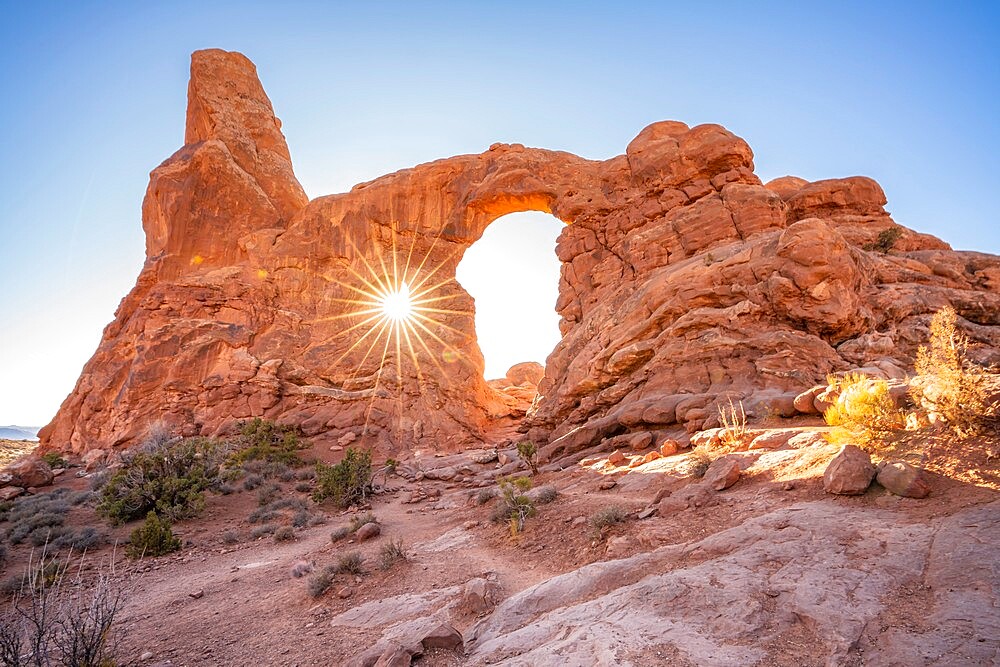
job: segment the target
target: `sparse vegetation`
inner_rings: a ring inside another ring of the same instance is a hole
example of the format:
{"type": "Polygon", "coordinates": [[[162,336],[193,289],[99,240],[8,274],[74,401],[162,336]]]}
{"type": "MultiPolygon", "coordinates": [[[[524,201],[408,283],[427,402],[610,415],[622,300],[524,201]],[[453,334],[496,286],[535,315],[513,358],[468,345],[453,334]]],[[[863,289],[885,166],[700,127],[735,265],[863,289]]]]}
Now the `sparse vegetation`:
{"type": "Polygon", "coordinates": [[[381,546],[379,556],[379,567],[383,570],[390,570],[397,562],[406,560],[406,556],[402,540],[398,540],[385,543],[381,546]]]}
{"type": "Polygon", "coordinates": [[[552,503],[557,498],[558,492],[554,485],[545,485],[533,490],[531,496],[534,502],[539,505],[552,503]]]}
{"type": "Polygon", "coordinates": [[[274,531],[273,537],[275,542],[282,542],[294,540],[295,534],[293,527],[289,526],[283,526],[274,531]]]}
{"type": "Polygon", "coordinates": [[[307,561],[298,561],[292,566],[291,573],[294,578],[301,578],[313,572],[314,568],[313,564],[307,561]]]}
{"type": "Polygon", "coordinates": [[[483,505],[487,503],[498,496],[498,489],[495,487],[484,487],[477,492],[476,500],[478,505],[483,505]]]}
{"type": "Polygon", "coordinates": [[[925,377],[925,382],[915,397],[943,420],[948,429],[960,438],[980,434],[986,422],[986,388],[984,371],[968,358],[969,339],[957,328],[957,313],[949,306],[937,312],[931,320],[929,344],[919,348],[915,364],[916,372],[925,377]]]}
{"type": "Polygon", "coordinates": [[[275,483],[271,483],[258,489],[257,497],[258,505],[263,506],[267,506],[276,500],[281,491],[281,486],[275,483]]]}
{"type": "Polygon", "coordinates": [[[832,377],[827,380],[840,391],[837,401],[824,412],[826,423],[834,427],[826,436],[832,444],[854,444],[872,451],[876,451],[893,443],[905,427],[905,416],[897,409],[889,391],[889,384],[884,380],[874,379],[858,374],[849,373],[840,378],[832,377]]]}
{"type": "Polygon", "coordinates": [[[265,536],[273,534],[278,528],[277,525],[270,523],[254,528],[251,532],[251,539],[258,539],[265,536]]]}
{"type": "Polygon", "coordinates": [[[490,519],[496,523],[507,522],[509,526],[511,537],[515,538],[524,528],[525,520],[535,514],[536,510],[534,502],[527,494],[531,487],[531,481],[528,477],[509,478],[503,477],[498,480],[499,495],[490,519]]]}
{"type": "Polygon", "coordinates": [[[363,573],[363,569],[364,557],[358,552],[352,552],[339,557],[337,565],[337,572],[358,575],[363,573]]]}
{"type": "Polygon", "coordinates": [[[598,511],[591,515],[588,523],[596,536],[601,535],[604,529],[624,522],[627,518],[628,514],[626,510],[619,506],[609,506],[598,511]]]}
{"type": "Polygon", "coordinates": [[[101,499],[97,507],[97,512],[118,524],[144,517],[152,510],[173,521],[196,515],[204,509],[204,491],[211,486],[218,474],[226,450],[219,442],[203,438],[191,438],[173,442],[157,437],[124,454],[122,467],[115,472],[101,491],[101,499]]]}
{"type": "Polygon", "coordinates": [[[352,533],[358,530],[367,523],[377,523],[377,519],[372,512],[366,512],[366,513],[359,515],[350,518],[350,530],[352,533]]]}
{"type": "Polygon", "coordinates": [[[537,447],[532,441],[522,441],[517,444],[517,452],[522,461],[528,466],[533,476],[538,473],[537,456],[537,447]]]}
{"type": "Polygon", "coordinates": [[[181,541],[173,534],[170,522],[166,519],[161,518],[153,511],[149,511],[143,525],[136,528],[131,534],[125,554],[134,559],[139,559],[145,557],[155,557],[181,549],[181,541]]]}
{"type": "Polygon", "coordinates": [[[259,488],[264,483],[264,478],[258,474],[251,474],[246,477],[243,482],[243,486],[244,490],[249,491],[259,488]]]}
{"type": "Polygon", "coordinates": [[[54,469],[59,468],[64,468],[68,467],[68,462],[63,458],[59,452],[51,451],[42,455],[41,458],[47,465],[54,469]]]}
{"type": "Polygon", "coordinates": [[[353,533],[350,528],[346,526],[342,526],[337,528],[332,531],[330,536],[331,542],[337,542],[347,537],[353,533]]]}
{"type": "Polygon", "coordinates": [[[687,456],[686,469],[687,473],[696,478],[703,478],[713,460],[703,445],[692,449],[687,456]]]}
{"type": "Polygon", "coordinates": [[[107,536],[93,527],[72,528],[65,525],[72,507],[86,502],[91,496],[90,491],[72,492],[65,488],[30,496],[23,496],[0,507],[0,522],[7,522],[11,524],[4,534],[13,546],[25,542],[38,547],[46,545],[55,550],[70,549],[81,551],[92,548],[104,542],[107,536]]]}
{"type": "Polygon", "coordinates": [[[317,598],[323,595],[331,586],[337,573],[337,566],[327,566],[311,576],[308,583],[308,589],[310,594],[313,598],[317,598]]]}
{"type": "MultiPolygon", "coordinates": [[[[109,568],[100,568],[95,581],[87,586],[80,577],[64,576],[69,568],[69,563],[60,564],[50,561],[61,575],[46,583],[46,567],[30,562],[19,587],[15,589],[9,607],[0,613],[0,663],[14,667],[47,667],[52,664],[76,667],[111,667],[120,663],[117,657],[119,634],[115,621],[127,597],[121,576],[109,568]]],[[[47,563],[44,551],[40,563],[47,563]]]]}
{"type": "Polygon", "coordinates": [[[885,254],[892,250],[898,240],[902,235],[902,228],[894,225],[883,230],[878,234],[876,241],[864,245],[863,249],[867,251],[876,251],[885,254]]]}
{"type": "Polygon", "coordinates": [[[234,529],[228,529],[222,533],[221,538],[222,543],[228,545],[232,545],[236,544],[240,542],[240,534],[238,530],[234,529]]]}
{"type": "Polygon", "coordinates": [[[232,441],[237,451],[231,456],[234,462],[241,463],[253,460],[275,462],[293,466],[301,465],[302,461],[298,452],[305,447],[299,437],[297,427],[283,426],[264,419],[255,418],[240,424],[239,433],[232,441]]]}
{"type": "Polygon", "coordinates": [[[316,476],[317,484],[312,497],[318,503],[330,498],[337,507],[345,507],[364,502],[371,488],[372,474],[371,453],[347,448],[344,459],[340,463],[331,466],[318,462],[316,466],[316,476]]]}
{"type": "Polygon", "coordinates": [[[746,415],[742,401],[734,404],[730,396],[727,405],[719,404],[718,409],[718,417],[721,429],[719,436],[722,449],[731,451],[743,447],[746,443],[748,429],[746,415]]]}

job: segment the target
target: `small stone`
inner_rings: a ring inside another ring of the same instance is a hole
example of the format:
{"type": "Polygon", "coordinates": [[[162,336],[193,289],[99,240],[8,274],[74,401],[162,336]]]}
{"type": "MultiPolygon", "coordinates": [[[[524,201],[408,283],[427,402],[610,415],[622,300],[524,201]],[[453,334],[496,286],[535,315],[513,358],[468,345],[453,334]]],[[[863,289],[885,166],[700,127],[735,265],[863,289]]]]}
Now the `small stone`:
{"type": "Polygon", "coordinates": [[[598,487],[601,490],[609,490],[615,487],[617,484],[616,480],[612,479],[606,479],[601,481],[598,487]]]}
{"type": "Polygon", "coordinates": [[[466,521],[463,525],[463,529],[469,530],[479,526],[479,521],[473,520],[469,520],[471,521],[466,521]]]}
{"type": "Polygon", "coordinates": [[[201,589],[200,590],[193,592],[189,593],[188,596],[194,599],[199,599],[203,597],[204,595],[204,591],[205,590],[201,589]]]}
{"type": "Polygon", "coordinates": [[[342,599],[350,598],[353,594],[353,588],[348,586],[342,588],[337,591],[337,596],[342,599]]]}
{"type": "Polygon", "coordinates": [[[626,461],[626,457],[620,450],[616,450],[610,454],[608,458],[608,462],[613,465],[618,466],[623,465],[626,461]]]}
{"type": "Polygon", "coordinates": [[[655,505],[644,509],[637,515],[638,519],[641,520],[648,518],[654,515],[658,509],[655,505]]]}
{"type": "Polygon", "coordinates": [[[677,453],[679,451],[680,447],[679,443],[675,440],[667,437],[660,445],[659,452],[663,457],[667,457],[677,453]]]}
{"type": "Polygon", "coordinates": [[[155,655],[150,651],[144,651],[140,656],[140,660],[145,661],[152,659],[155,655]]]}
{"type": "Polygon", "coordinates": [[[0,501],[9,501],[25,493],[25,489],[18,486],[8,486],[6,487],[0,488],[0,501]]]}

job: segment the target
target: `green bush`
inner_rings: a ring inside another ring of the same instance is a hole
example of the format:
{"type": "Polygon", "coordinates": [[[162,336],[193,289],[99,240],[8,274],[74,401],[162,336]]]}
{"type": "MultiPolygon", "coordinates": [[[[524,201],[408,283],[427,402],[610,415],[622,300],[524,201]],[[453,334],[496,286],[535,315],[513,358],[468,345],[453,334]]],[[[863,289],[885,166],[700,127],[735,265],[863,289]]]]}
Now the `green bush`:
{"type": "Polygon", "coordinates": [[[41,459],[53,469],[60,468],[65,468],[68,466],[68,462],[63,458],[59,452],[51,451],[42,455],[41,459]]]}
{"type": "Polygon", "coordinates": [[[517,444],[517,451],[519,456],[530,469],[533,475],[538,473],[537,458],[537,447],[532,441],[523,441],[517,444]]]}
{"type": "Polygon", "coordinates": [[[159,441],[145,444],[123,455],[123,466],[117,470],[102,488],[97,512],[118,524],[141,518],[154,511],[172,520],[176,520],[196,515],[204,509],[204,491],[211,486],[218,475],[224,454],[223,448],[215,441],[204,438],[189,438],[172,443],[159,441]]]}
{"type": "Polygon", "coordinates": [[[867,251],[876,251],[885,254],[889,252],[895,245],[898,240],[903,235],[901,227],[893,226],[883,230],[879,233],[876,241],[864,245],[863,249],[867,251]]]}
{"type": "Polygon", "coordinates": [[[163,555],[181,549],[181,541],[175,537],[172,531],[170,521],[161,518],[153,511],[149,511],[143,525],[138,527],[131,533],[129,543],[126,549],[126,554],[130,557],[136,559],[163,555]]]}
{"type": "Polygon", "coordinates": [[[300,439],[297,428],[290,426],[283,426],[267,420],[255,418],[239,424],[239,434],[231,441],[237,450],[232,456],[232,460],[237,463],[255,460],[274,462],[292,466],[301,465],[302,461],[298,452],[306,446],[300,439]]]}
{"type": "Polygon", "coordinates": [[[348,448],[342,461],[335,465],[329,466],[320,462],[316,463],[316,488],[311,496],[317,503],[329,498],[339,507],[346,507],[364,501],[371,487],[372,475],[371,451],[363,452],[348,448]]]}
{"type": "Polygon", "coordinates": [[[499,497],[493,511],[491,518],[495,523],[508,522],[512,538],[517,536],[523,529],[526,518],[533,516],[536,512],[534,501],[527,494],[532,485],[530,479],[525,477],[517,478],[502,478],[498,479],[499,491],[499,497]]]}

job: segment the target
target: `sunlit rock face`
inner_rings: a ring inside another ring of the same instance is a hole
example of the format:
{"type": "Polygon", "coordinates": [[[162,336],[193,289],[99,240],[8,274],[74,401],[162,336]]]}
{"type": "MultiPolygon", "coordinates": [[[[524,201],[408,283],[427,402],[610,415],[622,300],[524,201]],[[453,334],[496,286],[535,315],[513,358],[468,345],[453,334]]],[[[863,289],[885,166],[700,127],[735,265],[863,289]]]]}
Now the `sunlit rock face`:
{"type": "Polygon", "coordinates": [[[564,152],[497,144],[482,154],[448,158],[385,176],[341,194],[308,200],[295,177],[285,139],[251,61],[239,54],[210,49],[193,55],[184,147],[153,171],[142,210],[148,255],[142,272],[54,421],[39,434],[45,445],[76,451],[133,444],[157,426],[186,435],[222,433],[238,419],[261,416],[296,425],[321,442],[353,442],[385,452],[454,449],[489,442],[498,428],[518,423],[552,455],[613,434],[683,425],[690,431],[713,423],[717,401],[729,397],[780,411],[791,395],[821,380],[830,372],[867,365],[891,374],[906,370],[935,310],[951,303],[964,319],[982,360],[1000,360],[1000,257],[952,250],[943,241],[902,228],[889,254],[869,249],[883,231],[895,227],[879,184],[863,176],[812,183],[789,176],[763,185],[753,171],[753,154],[746,142],[720,126],[659,122],[644,129],[618,158],[592,162],[564,152]],[[561,341],[548,359],[535,402],[524,417],[529,382],[513,392],[483,379],[483,359],[475,338],[472,299],[453,278],[463,253],[495,218],[525,209],[549,212],[568,224],[559,238],[561,341]],[[395,305],[390,318],[381,307],[388,300],[395,305]],[[412,299],[400,309],[400,290],[412,299]]]}

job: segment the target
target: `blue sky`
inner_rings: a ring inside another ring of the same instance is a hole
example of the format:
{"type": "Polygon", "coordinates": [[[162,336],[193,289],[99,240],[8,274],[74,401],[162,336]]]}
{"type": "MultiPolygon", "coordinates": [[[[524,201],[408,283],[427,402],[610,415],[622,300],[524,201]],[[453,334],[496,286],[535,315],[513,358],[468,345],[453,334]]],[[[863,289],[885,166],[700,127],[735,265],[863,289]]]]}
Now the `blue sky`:
{"type": "MultiPolygon", "coordinates": [[[[150,171],[182,143],[188,59],[194,49],[212,47],[242,51],[254,60],[286,132],[297,173],[310,197],[345,190],[355,183],[435,158],[484,150],[495,141],[519,142],[600,158],[614,156],[645,125],[661,119],[720,123],[749,141],[755,152],[758,174],[765,180],[790,173],[813,180],[865,173],[881,182],[896,222],[942,237],[957,248],[1000,252],[1000,231],[994,201],[999,170],[1000,3],[961,3],[813,3],[633,3],[625,7],[579,1],[563,3],[274,3],[176,2],[172,3],[0,2],[0,315],[0,423],[44,423],[54,414],[142,266],[140,204],[150,171]]],[[[555,280],[557,269],[553,260],[514,266],[543,282],[555,280]]],[[[539,224],[538,244],[551,244],[552,231],[539,224]]]]}

